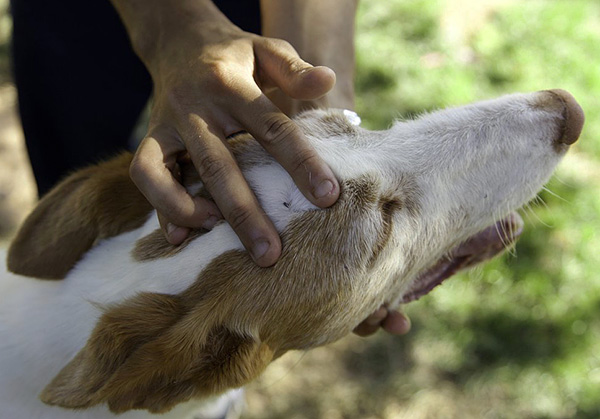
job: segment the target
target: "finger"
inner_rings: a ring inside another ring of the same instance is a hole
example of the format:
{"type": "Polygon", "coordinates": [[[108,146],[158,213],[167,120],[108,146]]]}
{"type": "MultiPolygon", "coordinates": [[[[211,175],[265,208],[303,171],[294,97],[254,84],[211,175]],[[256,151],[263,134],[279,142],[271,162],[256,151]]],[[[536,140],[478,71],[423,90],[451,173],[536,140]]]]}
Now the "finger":
{"type": "Polygon", "coordinates": [[[391,334],[398,335],[403,335],[409,332],[411,327],[411,323],[409,318],[403,313],[399,312],[395,310],[388,310],[388,314],[381,324],[382,328],[387,332],[391,334]]]}
{"type": "Polygon", "coordinates": [[[240,124],[258,140],[263,146],[284,168],[291,176],[301,192],[314,204],[322,208],[331,206],[339,196],[339,185],[331,169],[318,154],[295,123],[273,105],[267,97],[257,90],[255,98],[252,102],[239,102],[233,111],[240,124]]]}
{"type": "Polygon", "coordinates": [[[388,313],[387,309],[385,307],[381,307],[372,314],[355,328],[353,332],[359,336],[365,337],[373,334],[379,329],[382,322],[386,317],[388,313]]]}
{"type": "Polygon", "coordinates": [[[287,95],[293,98],[303,100],[312,100],[323,96],[334,87],[336,79],[334,71],[324,66],[315,67],[301,59],[292,46],[287,42],[279,39],[263,38],[262,42],[256,42],[254,48],[261,79],[269,81],[278,87],[287,95]]]}
{"type": "Polygon", "coordinates": [[[264,267],[274,264],[281,253],[281,244],[279,236],[273,224],[260,207],[228,148],[224,145],[224,139],[220,138],[209,131],[205,122],[195,116],[190,122],[195,133],[199,134],[199,138],[194,141],[188,141],[188,152],[202,180],[225,218],[234,230],[257,264],[264,267]]]}
{"type": "Polygon", "coordinates": [[[180,227],[168,221],[168,219],[160,213],[157,213],[158,217],[159,223],[164,234],[168,242],[173,245],[178,245],[182,243],[187,237],[189,233],[189,228],[185,227],[180,227]]]}
{"type": "Polygon", "coordinates": [[[130,166],[130,176],[136,185],[154,207],[171,223],[177,226],[197,228],[203,226],[212,217],[220,217],[220,212],[216,205],[208,200],[198,197],[191,197],[173,175],[176,164],[177,146],[172,144],[161,144],[155,137],[147,137],[141,142],[130,166]]]}

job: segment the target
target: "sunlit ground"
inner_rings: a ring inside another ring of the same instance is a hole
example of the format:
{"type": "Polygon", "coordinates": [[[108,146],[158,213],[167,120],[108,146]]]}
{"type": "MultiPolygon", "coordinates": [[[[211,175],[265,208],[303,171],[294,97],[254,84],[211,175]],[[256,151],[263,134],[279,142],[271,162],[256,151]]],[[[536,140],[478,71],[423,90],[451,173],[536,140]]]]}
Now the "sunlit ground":
{"type": "MultiPolygon", "coordinates": [[[[361,0],[358,22],[357,110],[368,128],[386,128],[394,118],[409,118],[421,112],[515,92],[554,88],[570,90],[586,111],[587,122],[581,139],[571,150],[542,197],[545,203],[523,212],[527,226],[514,255],[505,256],[450,281],[430,295],[406,308],[413,322],[413,331],[403,338],[379,334],[367,340],[352,336],[333,345],[306,353],[293,352],[271,366],[265,375],[249,387],[246,419],[271,418],[600,418],[600,161],[600,2],[593,0],[361,0]]],[[[19,134],[11,118],[13,94],[8,82],[6,54],[0,54],[0,122],[0,159],[19,145],[19,134]]],[[[11,159],[0,160],[0,187],[4,178],[14,179],[11,159]]],[[[18,193],[29,189],[27,174],[8,191],[18,193]]],[[[0,42],[11,22],[0,19],[0,42]]],[[[1,42],[0,53],[6,52],[6,42],[1,42]]]]}

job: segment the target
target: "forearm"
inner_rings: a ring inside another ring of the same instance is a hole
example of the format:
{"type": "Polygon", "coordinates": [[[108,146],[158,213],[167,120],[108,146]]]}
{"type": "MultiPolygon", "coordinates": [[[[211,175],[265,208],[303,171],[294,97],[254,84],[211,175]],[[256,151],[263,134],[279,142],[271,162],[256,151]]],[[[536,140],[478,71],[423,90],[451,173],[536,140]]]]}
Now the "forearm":
{"type": "Polygon", "coordinates": [[[352,109],[354,104],[354,43],[355,17],[358,0],[261,0],[262,27],[264,36],[284,39],[292,44],[302,58],[314,65],[324,65],[334,70],[337,77],[336,86],[318,105],[352,109]]]}
{"type": "Polygon", "coordinates": [[[168,44],[176,45],[175,40],[185,41],[189,37],[190,31],[194,33],[193,39],[198,43],[206,35],[210,36],[213,28],[219,27],[236,28],[210,0],[180,0],[176,1],[156,0],[110,0],[119,14],[130,37],[134,50],[151,70],[159,50],[164,50],[168,44]]]}

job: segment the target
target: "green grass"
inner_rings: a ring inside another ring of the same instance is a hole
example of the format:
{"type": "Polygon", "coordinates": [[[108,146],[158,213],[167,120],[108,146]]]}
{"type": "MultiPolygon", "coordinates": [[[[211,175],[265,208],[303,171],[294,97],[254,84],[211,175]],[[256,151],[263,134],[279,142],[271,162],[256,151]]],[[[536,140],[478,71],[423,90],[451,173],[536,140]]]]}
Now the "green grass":
{"type": "Polygon", "coordinates": [[[416,418],[420,417],[559,418],[599,418],[600,414],[600,1],[593,0],[534,0],[501,3],[472,28],[460,46],[448,39],[447,26],[440,25],[450,2],[439,0],[362,0],[359,10],[357,48],[357,110],[368,128],[386,128],[396,118],[407,118],[428,110],[471,102],[517,91],[563,88],[572,92],[586,112],[586,124],[581,140],[573,147],[548,188],[553,191],[540,194],[545,203],[525,212],[526,229],[516,248],[516,255],[506,255],[449,281],[432,294],[407,307],[414,329],[407,337],[395,338],[381,334],[366,340],[351,337],[335,345],[286,359],[252,388],[248,417],[289,418],[416,418]]]}

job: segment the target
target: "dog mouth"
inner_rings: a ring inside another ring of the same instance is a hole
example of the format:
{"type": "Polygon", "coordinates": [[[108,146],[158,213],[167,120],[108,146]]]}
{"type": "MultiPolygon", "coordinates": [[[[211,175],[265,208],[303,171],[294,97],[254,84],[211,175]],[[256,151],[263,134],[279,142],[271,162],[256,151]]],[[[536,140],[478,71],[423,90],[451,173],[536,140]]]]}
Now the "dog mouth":
{"type": "Polygon", "coordinates": [[[508,216],[469,238],[464,242],[454,248],[431,267],[419,274],[407,292],[402,296],[401,303],[407,303],[416,300],[432,291],[437,286],[460,270],[469,268],[479,263],[492,258],[505,250],[517,241],[523,230],[523,220],[517,213],[513,212],[508,216]]]}

